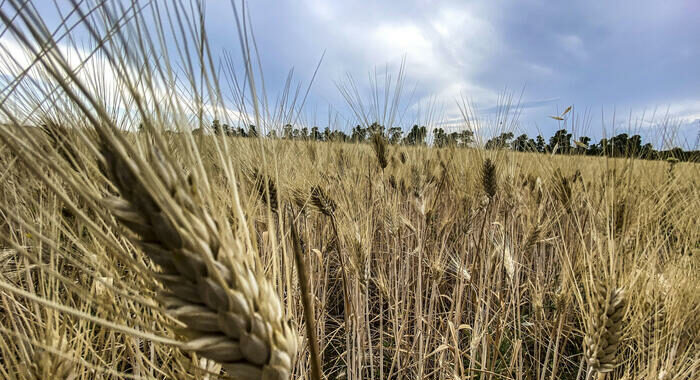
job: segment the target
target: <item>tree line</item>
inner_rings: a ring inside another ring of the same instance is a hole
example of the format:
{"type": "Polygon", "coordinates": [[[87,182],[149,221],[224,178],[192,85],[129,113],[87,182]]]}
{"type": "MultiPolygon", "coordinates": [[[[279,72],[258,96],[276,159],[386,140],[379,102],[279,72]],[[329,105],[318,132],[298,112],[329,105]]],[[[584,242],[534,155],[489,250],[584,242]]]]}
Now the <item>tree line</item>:
{"type": "MultiPolygon", "coordinates": [[[[512,132],[505,132],[488,140],[485,145],[485,149],[509,149],[514,151],[538,153],[618,157],[631,157],[654,160],[674,158],[680,161],[700,162],[700,150],[686,151],[678,147],[667,150],[656,151],[651,143],[643,143],[641,136],[636,134],[631,136],[624,132],[610,138],[603,138],[597,143],[593,143],[590,137],[584,136],[574,139],[573,134],[564,129],[560,129],[547,139],[541,135],[531,138],[525,133],[516,137],[512,132]]],[[[290,124],[285,124],[279,133],[272,129],[266,137],[294,140],[327,141],[358,143],[369,142],[373,136],[379,135],[386,139],[387,143],[394,145],[427,145],[428,131],[425,126],[413,125],[405,135],[401,127],[387,127],[375,122],[367,127],[356,125],[349,134],[339,130],[332,130],[327,127],[323,130],[316,126],[297,128],[290,124]]],[[[432,132],[432,144],[437,147],[469,147],[475,142],[474,133],[469,130],[448,133],[443,128],[434,128],[432,132]]],[[[241,127],[235,128],[226,124],[221,124],[219,120],[213,120],[211,127],[212,132],[216,135],[224,134],[235,137],[258,137],[257,127],[249,125],[247,129],[241,127]]]]}
{"type": "Polygon", "coordinates": [[[547,140],[540,134],[535,139],[529,138],[526,133],[516,137],[510,132],[503,133],[487,141],[485,145],[485,149],[511,149],[515,151],[554,154],[561,154],[637,158],[654,160],[674,158],[680,161],[700,162],[700,150],[686,151],[678,147],[672,149],[657,151],[651,143],[643,143],[641,135],[636,134],[631,136],[624,132],[610,138],[603,138],[597,143],[592,143],[591,137],[583,136],[573,140],[573,135],[565,129],[559,129],[547,140]]]}

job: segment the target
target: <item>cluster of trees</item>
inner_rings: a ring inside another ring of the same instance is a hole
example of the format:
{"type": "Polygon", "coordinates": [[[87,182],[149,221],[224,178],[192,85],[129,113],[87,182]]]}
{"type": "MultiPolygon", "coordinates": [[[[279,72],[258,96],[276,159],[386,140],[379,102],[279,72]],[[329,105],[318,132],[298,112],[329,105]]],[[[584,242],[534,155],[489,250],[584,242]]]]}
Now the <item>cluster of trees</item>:
{"type": "MultiPolygon", "coordinates": [[[[541,134],[532,139],[524,133],[516,137],[512,132],[504,132],[487,141],[485,145],[485,149],[509,149],[522,152],[533,152],[553,154],[567,154],[618,157],[634,157],[646,159],[666,159],[672,157],[682,161],[700,162],[700,151],[685,151],[680,148],[662,151],[656,151],[651,143],[643,144],[641,136],[622,133],[608,139],[604,138],[597,143],[591,143],[591,138],[582,136],[575,140],[572,134],[565,129],[559,129],[547,141],[541,134]]],[[[368,142],[376,133],[384,136],[391,145],[427,145],[428,129],[424,126],[414,125],[405,135],[400,127],[386,128],[376,122],[367,127],[355,126],[349,135],[339,130],[332,130],[327,127],[322,131],[317,127],[307,128],[295,128],[290,124],[283,126],[280,137],[275,130],[268,133],[268,137],[299,140],[350,142],[357,143],[368,142]]],[[[474,141],[473,131],[466,130],[448,133],[441,128],[437,128],[433,131],[433,145],[439,147],[469,147],[474,141]]],[[[258,137],[258,131],[253,124],[246,129],[232,127],[226,124],[221,124],[219,120],[214,120],[211,126],[213,134],[242,137],[258,137]]]]}
{"type": "Polygon", "coordinates": [[[502,133],[486,142],[485,149],[511,149],[516,151],[558,154],[569,154],[617,157],[633,157],[647,159],[666,159],[672,157],[682,161],[691,161],[696,162],[700,161],[700,151],[688,151],[678,148],[662,151],[656,151],[651,143],[643,144],[640,134],[630,136],[626,133],[622,133],[608,139],[604,138],[597,143],[591,143],[591,137],[581,136],[576,140],[572,139],[572,134],[565,129],[559,129],[554,135],[550,137],[548,142],[540,135],[533,139],[524,134],[514,137],[514,133],[508,132],[502,133]]]}
{"type": "Polygon", "coordinates": [[[241,127],[235,128],[227,124],[221,124],[219,120],[215,119],[212,123],[211,127],[212,131],[215,135],[225,134],[226,136],[239,137],[258,137],[258,133],[257,128],[253,125],[248,126],[247,130],[241,127]]]}
{"type": "MultiPolygon", "coordinates": [[[[428,132],[425,126],[414,125],[404,137],[403,130],[399,127],[392,127],[387,129],[378,123],[374,123],[367,127],[357,126],[352,129],[349,135],[339,130],[332,130],[327,127],[322,131],[317,127],[307,128],[295,128],[290,124],[283,125],[280,137],[275,130],[268,133],[267,137],[295,140],[330,141],[362,143],[367,142],[376,134],[384,135],[390,144],[417,145],[425,145],[428,132]]],[[[217,135],[224,134],[228,136],[247,137],[258,137],[256,126],[250,125],[247,130],[240,128],[233,128],[226,124],[221,124],[219,120],[213,120],[211,128],[212,132],[217,135]]],[[[455,132],[448,135],[441,129],[437,129],[441,132],[438,146],[445,146],[452,144],[465,146],[473,141],[471,131],[455,132]]]]}

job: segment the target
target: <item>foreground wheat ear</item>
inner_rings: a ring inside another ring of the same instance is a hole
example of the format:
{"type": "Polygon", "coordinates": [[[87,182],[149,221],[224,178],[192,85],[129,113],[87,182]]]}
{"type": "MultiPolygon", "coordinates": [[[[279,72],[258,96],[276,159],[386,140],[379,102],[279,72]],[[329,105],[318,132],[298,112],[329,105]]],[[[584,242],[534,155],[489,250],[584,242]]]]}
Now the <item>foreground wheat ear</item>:
{"type": "Polygon", "coordinates": [[[136,159],[130,158],[114,140],[102,146],[103,170],[122,196],[105,199],[105,203],[121,224],[138,235],[137,243],[143,250],[162,270],[156,275],[166,289],[160,299],[171,315],[187,326],[181,333],[189,339],[181,348],[217,362],[231,375],[240,379],[286,380],[290,378],[297,349],[296,331],[284,317],[280,301],[268,280],[260,273],[254,270],[250,255],[243,251],[245,246],[230,233],[224,233],[205,207],[198,200],[192,185],[176,174],[174,167],[153,148],[150,165],[156,178],[139,171],[136,159]]]}
{"type": "Polygon", "coordinates": [[[587,323],[587,332],[584,339],[585,356],[589,366],[589,371],[604,374],[613,370],[616,363],[616,355],[622,333],[622,321],[625,311],[625,291],[621,288],[614,288],[606,284],[597,282],[592,297],[592,313],[587,323]]]}

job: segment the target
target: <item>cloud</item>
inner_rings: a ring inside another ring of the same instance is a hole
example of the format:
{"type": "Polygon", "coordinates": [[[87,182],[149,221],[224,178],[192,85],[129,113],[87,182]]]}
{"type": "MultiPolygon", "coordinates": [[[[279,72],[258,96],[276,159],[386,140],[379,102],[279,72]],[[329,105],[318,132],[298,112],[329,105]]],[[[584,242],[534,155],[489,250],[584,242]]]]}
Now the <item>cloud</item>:
{"type": "MultiPolygon", "coordinates": [[[[331,81],[336,81],[348,73],[365,84],[364,89],[369,94],[368,82],[361,80],[376,68],[382,71],[386,68],[395,76],[403,59],[407,63],[405,87],[415,89],[413,110],[421,109],[424,103],[437,100],[443,104],[447,114],[458,115],[455,100],[466,94],[481,99],[496,100],[498,92],[481,86],[473,79],[488,61],[491,47],[496,45],[495,28],[478,13],[478,9],[450,4],[445,4],[422,8],[419,18],[412,10],[417,7],[416,3],[403,7],[384,8],[380,5],[367,5],[358,10],[345,4],[321,5],[316,1],[308,1],[309,14],[315,17],[306,24],[318,30],[327,30],[332,39],[326,41],[328,52],[322,71],[329,76],[331,81]]],[[[321,85],[323,91],[327,91],[327,87],[321,85]]],[[[324,94],[328,99],[334,96],[324,94]]]]}
{"type": "MultiPolygon", "coordinates": [[[[504,89],[525,89],[521,102],[520,126],[531,133],[551,134],[559,126],[546,117],[571,105],[594,114],[615,108],[620,115],[670,104],[673,113],[690,120],[700,118],[700,99],[696,84],[700,82],[700,25],[695,19],[698,9],[694,2],[661,3],[651,0],[639,0],[634,7],[621,3],[599,3],[582,0],[559,3],[536,1],[514,2],[507,5],[492,1],[434,1],[416,0],[372,2],[305,0],[298,2],[259,0],[248,4],[265,77],[267,93],[274,99],[283,89],[288,70],[293,68],[301,83],[310,80],[320,56],[325,50],[325,57],[306,104],[309,120],[315,120],[317,110],[331,109],[342,114],[338,119],[352,123],[354,118],[335,84],[349,73],[357,80],[360,93],[370,98],[371,88],[367,74],[387,70],[395,77],[404,56],[406,60],[405,96],[413,102],[402,121],[405,127],[410,126],[413,115],[425,115],[428,108],[438,109],[444,120],[460,120],[457,100],[464,98],[472,101],[481,110],[492,111],[504,89]]],[[[207,19],[214,57],[226,50],[237,56],[239,49],[228,2],[207,2],[207,19]]],[[[592,117],[591,129],[600,131],[604,125],[598,117],[592,117]]],[[[51,17],[51,6],[39,3],[39,11],[51,17]]]]}
{"type": "Polygon", "coordinates": [[[560,46],[561,50],[571,55],[580,60],[584,60],[588,58],[588,55],[582,39],[580,36],[571,34],[566,34],[557,36],[557,39],[560,46]]]}
{"type": "MultiPolygon", "coordinates": [[[[34,108],[43,110],[49,115],[55,114],[57,108],[64,107],[68,99],[55,80],[41,64],[35,63],[34,54],[8,34],[0,37],[0,87],[2,91],[0,97],[9,112],[14,112],[13,117],[30,119],[44,114],[33,112],[34,108]],[[43,101],[51,98],[51,102],[43,101]]],[[[101,53],[92,54],[92,50],[66,43],[59,42],[56,47],[70,69],[87,89],[114,119],[117,124],[127,128],[134,128],[142,118],[138,109],[134,106],[132,95],[117,68],[119,64],[113,64],[101,53]]],[[[192,119],[196,117],[196,98],[182,86],[168,86],[156,79],[150,83],[152,92],[146,90],[146,86],[140,82],[142,103],[148,107],[158,103],[162,111],[174,113],[170,115],[180,122],[182,117],[192,119]],[[184,112],[174,112],[169,106],[177,102],[184,112]],[[167,103],[161,100],[168,99],[167,103]]],[[[207,119],[205,123],[214,118],[218,118],[232,122],[247,124],[255,119],[252,115],[220,105],[205,104],[203,109],[207,119]]],[[[131,65],[126,65],[128,77],[132,79],[139,78],[139,72],[131,65]]],[[[80,97],[80,93],[74,85],[73,89],[80,97]]],[[[67,106],[68,110],[78,110],[67,106]]]]}

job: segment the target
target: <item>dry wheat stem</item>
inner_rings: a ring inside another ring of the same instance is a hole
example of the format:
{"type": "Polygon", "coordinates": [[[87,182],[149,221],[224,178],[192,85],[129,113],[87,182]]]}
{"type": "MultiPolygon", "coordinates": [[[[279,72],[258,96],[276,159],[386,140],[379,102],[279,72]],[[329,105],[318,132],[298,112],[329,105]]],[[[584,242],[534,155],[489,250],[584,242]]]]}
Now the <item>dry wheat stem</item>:
{"type": "Polygon", "coordinates": [[[293,249],[299,280],[304,310],[304,315],[307,335],[309,343],[312,375],[312,380],[321,380],[322,378],[318,341],[316,331],[315,315],[308,275],[308,271],[303,254],[300,241],[292,215],[290,219],[293,249]]]}

